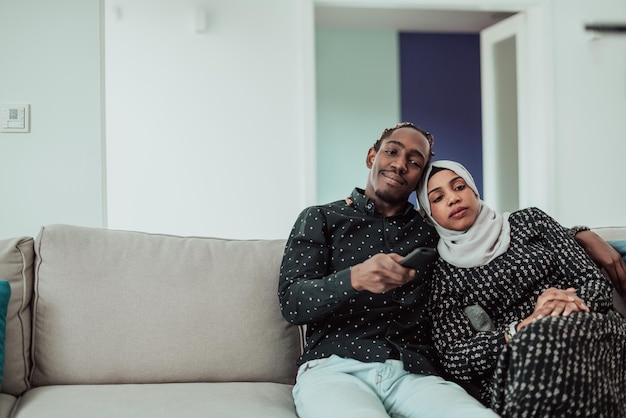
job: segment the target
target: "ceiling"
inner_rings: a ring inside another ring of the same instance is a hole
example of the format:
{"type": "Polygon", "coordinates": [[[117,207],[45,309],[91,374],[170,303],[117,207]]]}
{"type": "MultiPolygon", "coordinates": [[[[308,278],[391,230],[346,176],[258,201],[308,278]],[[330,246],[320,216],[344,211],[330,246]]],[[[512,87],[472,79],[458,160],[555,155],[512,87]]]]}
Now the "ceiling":
{"type": "Polygon", "coordinates": [[[391,9],[323,6],[317,5],[315,9],[315,15],[316,27],[324,29],[363,30],[392,30],[410,32],[476,33],[516,13],[515,12],[460,10],[444,10],[397,8],[391,9]]]}

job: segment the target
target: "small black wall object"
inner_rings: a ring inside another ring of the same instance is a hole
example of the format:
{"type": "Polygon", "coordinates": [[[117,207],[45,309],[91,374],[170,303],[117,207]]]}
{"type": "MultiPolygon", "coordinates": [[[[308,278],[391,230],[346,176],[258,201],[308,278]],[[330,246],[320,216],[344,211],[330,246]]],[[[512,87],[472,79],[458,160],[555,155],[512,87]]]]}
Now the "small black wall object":
{"type": "Polygon", "coordinates": [[[591,24],[585,24],[585,30],[603,33],[612,33],[616,34],[619,33],[626,34],[626,23],[595,23],[591,24]]]}

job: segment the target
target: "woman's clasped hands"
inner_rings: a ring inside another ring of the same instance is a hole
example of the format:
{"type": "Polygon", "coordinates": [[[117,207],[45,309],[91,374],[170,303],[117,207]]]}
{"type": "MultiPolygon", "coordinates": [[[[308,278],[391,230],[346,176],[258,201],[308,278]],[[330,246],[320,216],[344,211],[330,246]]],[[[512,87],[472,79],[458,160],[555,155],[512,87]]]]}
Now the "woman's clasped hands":
{"type": "Polygon", "coordinates": [[[549,316],[553,317],[562,316],[568,316],[572,313],[577,312],[589,312],[589,308],[581,298],[576,295],[576,289],[572,288],[563,289],[549,288],[538,297],[533,313],[518,324],[518,330],[532,322],[549,316]]]}

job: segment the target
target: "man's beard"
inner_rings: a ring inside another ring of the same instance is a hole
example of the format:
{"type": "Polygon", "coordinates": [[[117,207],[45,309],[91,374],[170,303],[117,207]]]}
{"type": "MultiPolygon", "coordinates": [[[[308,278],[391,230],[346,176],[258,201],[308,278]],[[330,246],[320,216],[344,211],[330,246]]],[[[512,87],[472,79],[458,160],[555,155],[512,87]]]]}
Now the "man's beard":
{"type": "Polygon", "coordinates": [[[409,200],[406,198],[400,197],[383,190],[375,190],[375,194],[381,201],[390,205],[395,205],[405,203],[409,200]]]}

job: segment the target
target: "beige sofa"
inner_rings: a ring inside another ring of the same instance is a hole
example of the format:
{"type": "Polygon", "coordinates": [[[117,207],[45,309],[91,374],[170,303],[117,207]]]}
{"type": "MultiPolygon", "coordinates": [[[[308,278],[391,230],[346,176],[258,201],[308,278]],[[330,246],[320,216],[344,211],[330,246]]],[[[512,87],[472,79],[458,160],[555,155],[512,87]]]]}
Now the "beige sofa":
{"type": "Polygon", "coordinates": [[[278,306],[277,281],[285,240],[235,240],[172,236],[57,225],[43,227],[36,239],[26,237],[0,241],[0,278],[9,279],[12,291],[7,317],[5,364],[0,397],[0,417],[133,417],[296,417],[291,393],[300,347],[298,329],[283,320],[278,306]]]}
{"type": "MultiPolygon", "coordinates": [[[[36,239],[25,237],[0,241],[0,277],[10,281],[12,294],[8,308],[4,371],[0,396],[0,418],[83,417],[95,418],[126,417],[296,417],[291,393],[300,347],[298,328],[288,324],[280,314],[276,291],[284,240],[232,240],[212,238],[184,237],[59,225],[45,226],[36,239]]],[[[605,228],[597,231],[606,239],[626,238],[626,228],[605,228]]]]}

